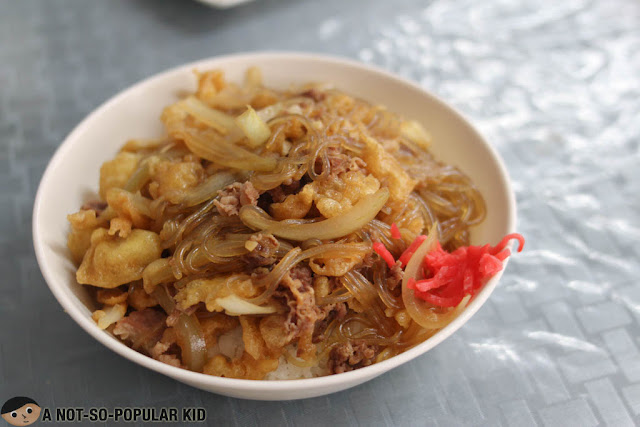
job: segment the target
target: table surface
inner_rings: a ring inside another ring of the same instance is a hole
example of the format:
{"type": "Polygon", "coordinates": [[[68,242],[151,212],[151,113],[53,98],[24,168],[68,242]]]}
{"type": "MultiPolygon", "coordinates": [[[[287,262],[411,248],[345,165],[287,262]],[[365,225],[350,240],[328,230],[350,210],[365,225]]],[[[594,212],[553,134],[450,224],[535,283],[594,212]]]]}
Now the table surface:
{"type": "Polygon", "coordinates": [[[632,425],[640,422],[640,221],[640,3],[633,0],[517,0],[511,1],[425,0],[260,0],[229,10],[216,10],[188,0],[48,1],[0,1],[0,295],[0,401],[15,395],[31,396],[46,407],[97,406],[206,407],[210,425],[416,425],[557,426],[632,425]],[[120,90],[154,73],[189,61],[227,53],[266,49],[325,52],[376,64],[415,81],[464,112],[503,156],[513,181],[518,203],[519,230],[527,239],[526,251],[514,257],[493,296],[465,327],[431,352],[366,384],[344,392],[308,400],[285,402],[258,402],[233,399],[196,390],[138,366],[107,350],[81,330],[62,310],[46,286],[38,268],[31,243],[31,213],[35,191],[46,164],[67,133],[89,112],[120,90]]]}

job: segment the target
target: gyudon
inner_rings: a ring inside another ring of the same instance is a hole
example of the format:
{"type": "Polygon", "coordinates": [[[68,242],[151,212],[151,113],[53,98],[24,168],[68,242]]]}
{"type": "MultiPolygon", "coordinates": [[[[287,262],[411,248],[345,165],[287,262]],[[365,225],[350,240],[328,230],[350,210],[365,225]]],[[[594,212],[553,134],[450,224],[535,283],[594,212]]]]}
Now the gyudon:
{"type": "Polygon", "coordinates": [[[229,84],[220,70],[199,73],[197,91],[165,109],[161,117],[168,136],[158,140],[131,140],[101,168],[99,197],[69,216],[71,227],[67,245],[78,267],[76,280],[88,288],[100,308],[93,313],[94,321],[133,348],[163,362],[212,375],[248,379],[302,378],[349,371],[384,360],[419,344],[450,322],[492,275],[499,271],[510,250],[504,248],[513,234],[494,247],[469,246],[470,227],[481,222],[486,213],[483,198],[468,177],[454,167],[438,162],[429,152],[430,137],[420,124],[326,86],[313,84],[282,91],[264,87],[259,69],[248,69],[244,85],[229,84]]]}

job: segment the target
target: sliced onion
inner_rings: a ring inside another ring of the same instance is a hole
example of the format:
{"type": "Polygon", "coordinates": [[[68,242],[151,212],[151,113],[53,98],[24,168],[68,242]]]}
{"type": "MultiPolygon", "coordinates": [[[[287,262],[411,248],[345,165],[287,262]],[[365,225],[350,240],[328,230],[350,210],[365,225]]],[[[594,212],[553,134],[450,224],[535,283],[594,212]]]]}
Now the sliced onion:
{"type": "Polygon", "coordinates": [[[249,145],[253,148],[260,146],[270,138],[271,130],[267,124],[260,118],[251,106],[247,106],[247,110],[235,119],[235,122],[240,128],[248,139],[249,145]]]}
{"type": "Polygon", "coordinates": [[[282,161],[277,172],[265,174],[253,174],[251,181],[255,188],[261,191],[265,191],[273,189],[281,185],[286,180],[293,177],[298,171],[294,164],[282,161]]]}
{"type": "Polygon", "coordinates": [[[236,129],[236,122],[232,116],[216,109],[211,108],[194,96],[190,96],[177,104],[185,111],[200,121],[211,127],[224,135],[236,129]]]}
{"type": "Polygon", "coordinates": [[[125,190],[134,193],[141,190],[149,180],[151,177],[151,169],[149,164],[150,160],[145,158],[138,166],[136,170],[130,177],[127,181],[124,187],[125,190]]]}
{"type": "Polygon", "coordinates": [[[160,305],[165,311],[167,314],[171,314],[175,308],[175,302],[173,298],[169,295],[168,291],[165,286],[157,286],[152,293],[152,294],[156,299],[160,305]]]}
{"type": "Polygon", "coordinates": [[[220,190],[236,181],[238,177],[232,173],[226,172],[221,172],[207,178],[207,180],[187,193],[181,202],[184,205],[188,207],[194,206],[210,199],[216,196],[219,190],[220,190]]]}
{"type": "Polygon", "coordinates": [[[270,314],[278,311],[274,306],[259,306],[251,303],[241,298],[234,294],[232,294],[225,297],[216,299],[215,302],[225,310],[226,314],[231,316],[250,315],[270,314]]]}
{"type": "Polygon", "coordinates": [[[265,171],[273,171],[277,165],[276,158],[259,156],[237,145],[222,138],[207,137],[200,132],[194,131],[189,129],[185,129],[181,132],[176,132],[175,136],[183,139],[188,148],[196,155],[217,164],[242,170],[265,171]]]}
{"type": "Polygon", "coordinates": [[[259,230],[265,230],[276,236],[295,241],[302,241],[314,238],[322,240],[334,239],[348,235],[360,229],[375,217],[386,202],[389,196],[388,188],[382,188],[375,193],[364,197],[345,213],[328,219],[311,223],[293,223],[285,221],[276,221],[266,216],[262,210],[256,207],[247,205],[241,208],[239,215],[242,221],[251,228],[259,230]]]}
{"type": "Polygon", "coordinates": [[[176,331],[177,342],[181,349],[182,362],[191,370],[197,372],[202,372],[205,363],[207,359],[207,352],[205,338],[199,322],[195,314],[188,315],[183,313],[179,317],[174,327],[176,331]]]}
{"type": "Polygon", "coordinates": [[[165,109],[161,117],[170,136],[184,141],[188,149],[200,157],[220,165],[245,170],[271,171],[276,168],[277,162],[274,158],[259,156],[241,147],[237,144],[243,137],[242,130],[237,126],[233,117],[227,114],[209,107],[197,99],[190,97],[165,109]],[[211,127],[211,129],[203,130],[193,126],[188,126],[184,119],[189,113],[211,127]]]}
{"type": "Polygon", "coordinates": [[[418,121],[405,121],[401,123],[400,129],[401,135],[415,143],[424,149],[429,149],[432,140],[431,136],[418,121]]]}
{"type": "MultiPolygon", "coordinates": [[[[189,314],[181,313],[174,327],[178,344],[181,349],[182,362],[192,371],[201,372],[207,359],[207,353],[206,344],[203,331],[195,314],[189,314]]],[[[165,286],[159,286],[154,289],[153,295],[166,312],[167,314],[171,314],[175,309],[176,305],[174,300],[169,294],[165,286]]]]}
{"type": "Polygon", "coordinates": [[[418,324],[426,329],[436,329],[444,327],[452,321],[465,307],[471,296],[469,295],[465,296],[458,306],[445,313],[438,313],[433,310],[434,306],[421,299],[416,297],[413,290],[406,287],[410,278],[417,280],[421,279],[422,269],[421,267],[426,254],[434,248],[438,238],[436,225],[433,225],[428,234],[428,238],[421,244],[410,259],[406,266],[402,284],[402,298],[409,316],[418,324]]]}

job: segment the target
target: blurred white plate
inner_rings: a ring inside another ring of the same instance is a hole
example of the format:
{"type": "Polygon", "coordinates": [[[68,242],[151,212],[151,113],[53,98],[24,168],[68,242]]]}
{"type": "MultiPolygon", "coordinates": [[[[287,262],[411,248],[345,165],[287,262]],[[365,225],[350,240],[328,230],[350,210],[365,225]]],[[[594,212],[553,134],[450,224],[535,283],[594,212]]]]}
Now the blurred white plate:
{"type": "Polygon", "coordinates": [[[217,8],[223,9],[226,8],[230,8],[235,6],[253,1],[254,0],[195,0],[203,4],[217,8]]]}

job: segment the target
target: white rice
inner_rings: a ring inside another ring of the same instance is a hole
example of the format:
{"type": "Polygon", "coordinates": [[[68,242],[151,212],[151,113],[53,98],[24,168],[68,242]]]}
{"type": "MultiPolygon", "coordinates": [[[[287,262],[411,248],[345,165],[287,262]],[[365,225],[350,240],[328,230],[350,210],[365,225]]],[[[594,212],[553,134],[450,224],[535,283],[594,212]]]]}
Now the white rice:
{"type": "Polygon", "coordinates": [[[324,376],[329,374],[327,366],[302,367],[298,367],[288,362],[285,356],[281,356],[279,360],[279,365],[277,369],[267,374],[264,380],[287,380],[309,378],[324,376]]]}
{"type": "MultiPolygon", "coordinates": [[[[281,356],[279,360],[279,365],[276,370],[267,374],[264,380],[287,380],[309,378],[328,375],[329,371],[325,362],[325,366],[304,367],[298,367],[288,362],[285,356],[281,356]]],[[[242,327],[237,328],[220,336],[216,345],[209,349],[208,355],[211,357],[217,354],[221,354],[232,359],[241,357],[244,351],[244,344],[242,338],[242,327]]],[[[293,353],[295,352],[295,348],[291,347],[287,349],[293,353]]]]}

